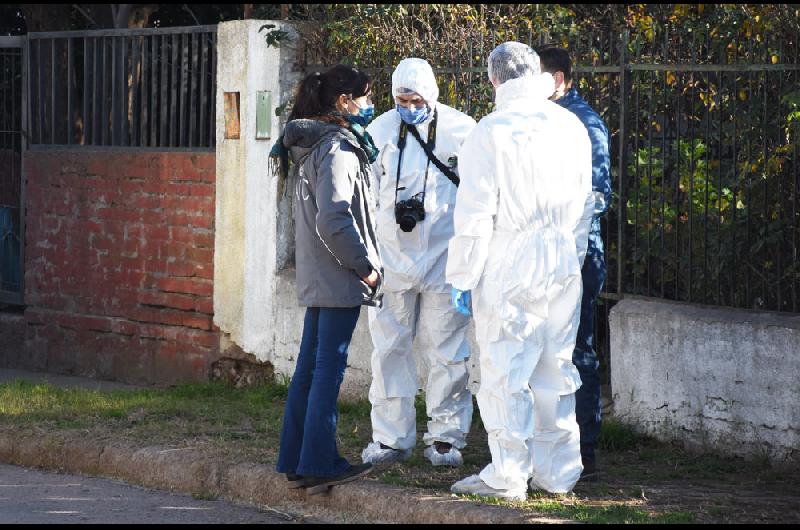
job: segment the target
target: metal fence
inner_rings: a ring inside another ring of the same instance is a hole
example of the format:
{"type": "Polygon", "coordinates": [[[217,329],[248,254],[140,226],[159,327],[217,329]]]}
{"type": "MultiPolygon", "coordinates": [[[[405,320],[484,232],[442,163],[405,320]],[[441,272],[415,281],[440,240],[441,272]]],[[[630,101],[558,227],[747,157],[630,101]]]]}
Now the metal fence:
{"type": "Polygon", "coordinates": [[[30,108],[30,142],[32,146],[104,146],[150,148],[213,148],[215,144],[216,25],[206,26],[150,29],[78,31],[29,34],[30,108]]]}
{"type": "Polygon", "coordinates": [[[710,30],[690,35],[655,27],[653,40],[632,44],[634,55],[626,69],[620,97],[631,105],[622,124],[624,143],[619,169],[620,197],[616,208],[619,238],[616,261],[618,292],[716,305],[797,313],[800,270],[797,247],[800,224],[796,199],[799,191],[797,150],[800,101],[798,35],[759,43],[755,38],[743,43],[712,38],[710,30]]]}
{"type": "Polygon", "coordinates": [[[25,116],[24,111],[24,93],[25,79],[23,70],[24,40],[19,37],[1,37],[0,42],[0,303],[21,303],[23,288],[22,259],[24,252],[22,202],[23,182],[21,177],[22,167],[22,155],[24,147],[23,126],[25,116]]]}
{"type": "MultiPolygon", "coordinates": [[[[609,272],[596,310],[595,345],[600,356],[608,359],[608,312],[622,296],[636,295],[703,304],[798,313],[800,214],[797,207],[800,185],[797,154],[800,130],[800,99],[798,34],[741,42],[713,35],[709,28],[700,33],[654,24],[648,32],[631,35],[628,31],[598,30],[568,40],[574,63],[574,85],[606,122],[610,133],[614,199],[611,209],[601,222],[609,272]]],[[[551,36],[525,29],[480,34],[461,57],[426,56],[423,49],[413,54],[428,59],[437,74],[441,101],[479,119],[492,110],[492,92],[485,70],[488,53],[503,40],[516,40],[537,47],[551,42],[551,36]]],[[[391,108],[391,72],[399,57],[378,66],[363,65],[374,77],[373,94],[378,112],[391,108]]]]}

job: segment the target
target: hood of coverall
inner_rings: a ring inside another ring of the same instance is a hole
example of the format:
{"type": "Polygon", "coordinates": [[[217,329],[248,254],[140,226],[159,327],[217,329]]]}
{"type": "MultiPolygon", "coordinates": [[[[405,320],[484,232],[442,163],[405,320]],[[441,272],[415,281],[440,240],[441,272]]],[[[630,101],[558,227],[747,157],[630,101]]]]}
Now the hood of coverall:
{"type": "Polygon", "coordinates": [[[419,94],[427,103],[433,109],[438,99],[439,91],[433,71],[429,63],[423,59],[417,58],[406,58],[399,63],[392,75],[392,93],[393,97],[403,93],[400,89],[403,88],[411,90],[419,94]]]}

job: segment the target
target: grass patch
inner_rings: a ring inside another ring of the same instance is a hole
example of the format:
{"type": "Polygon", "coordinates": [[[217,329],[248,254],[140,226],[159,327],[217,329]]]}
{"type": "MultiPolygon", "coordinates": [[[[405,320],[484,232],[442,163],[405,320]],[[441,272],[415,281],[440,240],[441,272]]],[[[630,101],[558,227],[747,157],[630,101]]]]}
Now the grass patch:
{"type": "MultiPolygon", "coordinates": [[[[80,430],[81,436],[119,440],[135,444],[198,448],[230,463],[247,462],[271,465],[277,460],[278,443],[288,385],[285,379],[278,383],[240,389],[221,383],[184,384],[175,388],[104,391],[64,388],[21,381],[0,384],[0,429],[36,432],[80,430]]],[[[693,500],[682,495],[684,487],[702,488],[695,480],[713,481],[716,487],[728,486],[735,493],[746,483],[754,493],[763,491],[766,484],[773,484],[774,490],[796,491],[799,485],[791,471],[769,467],[764,461],[749,462],[712,456],[692,456],[673,444],[663,444],[637,434],[631,427],[605,417],[601,431],[599,461],[603,475],[599,483],[579,483],[573,496],[533,495],[525,503],[479,500],[485,503],[507,505],[537,513],[583,522],[604,523],[675,523],[743,520],[733,519],[730,512],[712,507],[721,504],[713,499],[693,500]],[[671,482],[679,484],[669,498],[658,497],[667,491],[671,482]]],[[[422,435],[427,428],[427,414],[423,395],[416,399],[418,443],[410,460],[375,472],[376,479],[397,486],[423,488],[446,494],[453,483],[480,470],[490,459],[486,434],[476,405],[462,468],[433,468],[423,456],[422,435]]],[[[340,453],[352,462],[360,462],[360,452],[371,440],[370,405],[367,400],[340,401],[337,440],[340,453]]],[[[738,514],[762,513],[763,496],[750,507],[737,501],[738,514]]]]}
{"type": "Polygon", "coordinates": [[[632,427],[617,420],[612,418],[604,418],[601,424],[601,429],[598,444],[599,449],[610,451],[623,451],[635,449],[641,443],[648,439],[637,434],[632,427]]]}
{"type": "Polygon", "coordinates": [[[487,504],[530,510],[542,514],[584,523],[601,524],[669,524],[690,523],[695,521],[696,517],[692,512],[675,512],[663,513],[651,512],[623,504],[615,504],[599,506],[574,500],[568,495],[560,495],[556,496],[540,493],[535,493],[526,501],[510,501],[480,497],[475,495],[466,495],[462,497],[487,504]]]}

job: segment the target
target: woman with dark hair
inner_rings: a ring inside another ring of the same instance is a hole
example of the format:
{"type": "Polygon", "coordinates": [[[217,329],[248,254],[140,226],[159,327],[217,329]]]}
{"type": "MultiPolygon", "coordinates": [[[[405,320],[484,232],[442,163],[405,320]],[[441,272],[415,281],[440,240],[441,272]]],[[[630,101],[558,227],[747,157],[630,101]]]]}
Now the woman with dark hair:
{"type": "Polygon", "coordinates": [[[286,474],[291,488],[305,487],[309,495],[324,492],[334,485],[353,480],[370,472],[370,464],[352,465],[339,454],[336,446],[337,400],[347,362],[347,350],[363,304],[374,306],[380,304],[382,268],[375,237],[374,214],[375,206],[371,184],[371,163],[377,158],[377,150],[364,129],[372,115],[370,78],[352,66],[337,65],[324,73],[314,72],[301,81],[287,126],[273,153],[285,162],[290,157],[294,164],[291,181],[294,185],[297,293],[299,305],[307,307],[297,365],[290,384],[284,416],[277,470],[286,474]]]}

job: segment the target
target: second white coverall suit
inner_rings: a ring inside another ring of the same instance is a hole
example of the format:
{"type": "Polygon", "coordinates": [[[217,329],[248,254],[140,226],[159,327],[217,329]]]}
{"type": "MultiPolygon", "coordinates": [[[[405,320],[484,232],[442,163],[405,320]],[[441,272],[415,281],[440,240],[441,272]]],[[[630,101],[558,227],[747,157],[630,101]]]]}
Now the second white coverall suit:
{"type": "Polygon", "coordinates": [[[533,486],[553,492],[568,492],[578,480],[582,470],[574,394],[582,382],[571,360],[579,322],[582,285],[581,270],[593,208],[591,150],[586,129],[574,115],[547,99],[555,89],[550,74],[510,79],[496,88],[496,111],[483,118],[458,152],[462,178],[455,210],[455,235],[450,244],[446,279],[457,289],[472,290],[473,308],[480,354],[480,387],[477,397],[482,419],[487,431],[492,460],[478,475],[485,484],[514,498],[525,498],[529,476],[533,486]]]}

